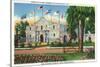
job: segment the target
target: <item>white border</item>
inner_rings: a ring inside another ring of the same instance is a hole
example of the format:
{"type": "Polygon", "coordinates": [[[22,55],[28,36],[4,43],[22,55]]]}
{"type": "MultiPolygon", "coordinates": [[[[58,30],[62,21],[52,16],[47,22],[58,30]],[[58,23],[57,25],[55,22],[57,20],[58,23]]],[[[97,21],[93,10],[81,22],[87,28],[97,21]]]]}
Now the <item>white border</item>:
{"type": "Polygon", "coordinates": [[[12,8],[11,13],[12,11],[11,15],[12,15],[11,21],[12,19],[11,26],[11,50],[12,48],[11,57],[12,62],[11,60],[11,65],[14,66],[14,1],[12,1],[11,5],[12,3],[12,8]]]}
{"type": "MultiPolygon", "coordinates": [[[[39,4],[49,4],[50,5],[51,4],[51,5],[65,5],[68,4],[69,6],[92,6],[95,7],[95,14],[96,14],[96,6],[95,6],[95,3],[91,2],[90,3],[88,1],[85,1],[85,2],[78,2],[76,1],[76,2],[70,1],[68,0],[68,1],[66,1],[66,3],[63,3],[64,2],[61,3],[56,1],[56,2],[44,2],[44,1],[38,1],[36,0],[36,1],[35,0],[33,1],[33,0],[14,0],[14,1],[13,0],[11,4],[12,4],[12,11],[11,11],[12,12],[11,15],[12,15],[11,20],[12,22],[11,22],[11,49],[12,51],[11,51],[11,66],[14,66],[14,67],[19,67],[19,66],[37,66],[37,65],[47,65],[47,64],[62,64],[62,63],[74,63],[75,62],[75,63],[78,62],[79,63],[79,62],[90,62],[90,61],[96,61],[98,59],[95,57],[95,59],[92,60],[73,60],[73,61],[58,61],[58,62],[45,62],[45,63],[44,62],[43,63],[14,64],[14,45],[13,44],[14,44],[14,41],[13,40],[14,40],[14,23],[13,22],[14,22],[14,18],[13,17],[14,17],[14,3],[32,3],[32,2],[35,2],[37,4],[39,3],[39,4]]],[[[96,47],[95,47],[95,53],[97,52],[96,47]]],[[[95,36],[95,44],[96,44],[96,36],[95,36]]],[[[95,19],[95,22],[96,22],[96,19],[95,19]]],[[[98,54],[95,54],[95,56],[98,54]]],[[[95,30],[96,31],[96,30],[95,30]]],[[[95,34],[96,35],[96,34],[95,34]]]]}

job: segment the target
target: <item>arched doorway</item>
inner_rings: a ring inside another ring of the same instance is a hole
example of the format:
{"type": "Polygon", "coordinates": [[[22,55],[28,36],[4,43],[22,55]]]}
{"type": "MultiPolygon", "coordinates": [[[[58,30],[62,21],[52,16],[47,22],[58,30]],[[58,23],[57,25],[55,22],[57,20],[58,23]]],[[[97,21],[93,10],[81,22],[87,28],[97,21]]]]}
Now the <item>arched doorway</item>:
{"type": "Polygon", "coordinates": [[[63,40],[64,43],[68,42],[67,41],[67,37],[68,36],[64,35],[63,40]]]}
{"type": "Polygon", "coordinates": [[[40,42],[43,42],[44,40],[43,34],[41,34],[40,37],[40,42]]]}

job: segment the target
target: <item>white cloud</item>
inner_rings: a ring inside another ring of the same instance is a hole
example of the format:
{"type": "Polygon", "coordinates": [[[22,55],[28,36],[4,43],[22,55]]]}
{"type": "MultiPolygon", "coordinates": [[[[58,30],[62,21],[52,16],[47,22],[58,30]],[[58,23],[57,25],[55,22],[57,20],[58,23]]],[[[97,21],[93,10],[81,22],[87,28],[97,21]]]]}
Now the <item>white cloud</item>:
{"type": "Polygon", "coordinates": [[[20,20],[20,17],[16,16],[14,16],[14,20],[20,20]]]}
{"type": "Polygon", "coordinates": [[[67,23],[65,18],[60,18],[62,17],[59,18],[58,16],[54,16],[53,14],[53,16],[48,14],[48,15],[43,16],[49,21],[53,20],[51,21],[55,23],[59,23],[59,20],[61,24],[66,24],[67,23]]]}
{"type": "MultiPolygon", "coordinates": [[[[60,21],[61,24],[66,24],[67,23],[65,19],[60,17],[60,20],[58,16],[48,14],[44,16],[48,21],[52,21],[54,23],[59,23],[59,19],[60,21]]],[[[34,16],[36,17],[27,17],[25,20],[24,18],[24,22],[26,19],[30,25],[31,25],[38,21],[40,18],[39,16],[34,16]]],[[[20,17],[15,16],[14,18],[15,22],[16,23],[20,23],[21,20],[20,17]]]]}

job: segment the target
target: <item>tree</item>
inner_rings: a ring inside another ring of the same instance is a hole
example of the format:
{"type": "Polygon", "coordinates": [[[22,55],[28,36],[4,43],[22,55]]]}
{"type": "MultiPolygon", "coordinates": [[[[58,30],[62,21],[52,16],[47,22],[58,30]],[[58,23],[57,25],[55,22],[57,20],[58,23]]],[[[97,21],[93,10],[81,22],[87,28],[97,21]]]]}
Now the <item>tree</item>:
{"type": "Polygon", "coordinates": [[[86,33],[88,29],[89,30],[92,32],[94,32],[95,28],[94,24],[95,26],[95,11],[94,7],[89,7],[75,6],[70,6],[67,11],[66,14],[68,16],[66,16],[68,23],[68,31],[70,34],[72,38],[73,34],[72,33],[76,30],[74,29],[78,28],[78,34],[79,46],[79,50],[82,51],[83,51],[83,42],[84,32],[85,22],[87,26],[86,27],[86,31],[85,29],[86,33]],[[87,20],[88,17],[88,22],[87,20]]]}
{"type": "Polygon", "coordinates": [[[15,28],[15,47],[19,46],[18,45],[18,31],[19,25],[20,24],[16,23],[15,28]]]}
{"type": "Polygon", "coordinates": [[[21,41],[26,38],[26,34],[25,31],[27,26],[29,25],[27,21],[23,22],[24,21],[20,21],[20,23],[16,23],[15,28],[15,47],[18,47],[18,42],[21,41]]]}
{"type": "Polygon", "coordinates": [[[26,38],[26,32],[25,31],[27,26],[29,25],[27,21],[23,22],[22,20],[20,23],[20,39],[22,40],[26,38]]]}

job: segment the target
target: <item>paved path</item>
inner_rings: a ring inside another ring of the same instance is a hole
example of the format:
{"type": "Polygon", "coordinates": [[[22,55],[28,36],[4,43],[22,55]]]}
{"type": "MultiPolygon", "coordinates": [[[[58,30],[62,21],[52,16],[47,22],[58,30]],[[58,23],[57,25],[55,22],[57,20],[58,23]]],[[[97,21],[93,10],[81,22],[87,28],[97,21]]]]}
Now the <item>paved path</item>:
{"type": "MultiPolygon", "coordinates": [[[[55,48],[56,47],[51,48],[47,47],[38,47],[38,48],[26,49],[28,50],[24,49],[20,49],[22,50],[16,49],[15,50],[15,54],[35,54],[48,53],[63,53],[64,51],[65,50],[68,54],[68,52],[72,53],[70,52],[78,52],[78,47],[67,47],[63,49],[64,48],[59,47],[55,48]]],[[[84,50],[86,52],[87,52],[92,49],[94,49],[94,47],[84,47],[83,51],[84,50]]]]}

